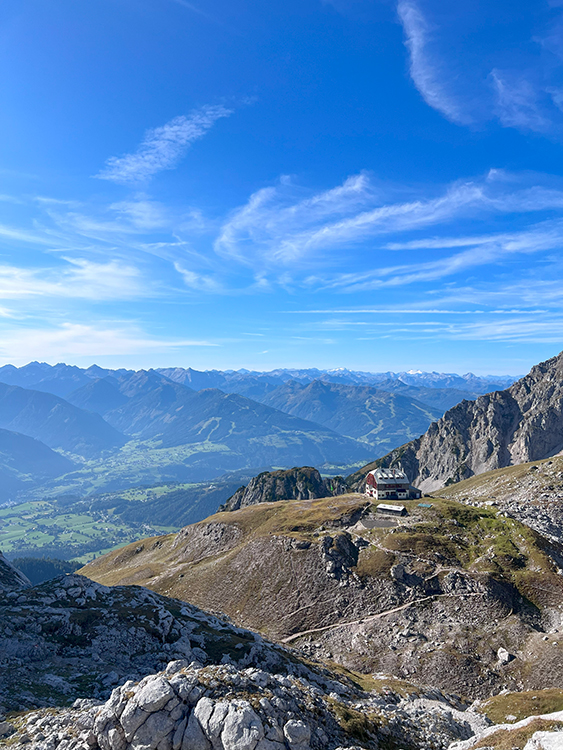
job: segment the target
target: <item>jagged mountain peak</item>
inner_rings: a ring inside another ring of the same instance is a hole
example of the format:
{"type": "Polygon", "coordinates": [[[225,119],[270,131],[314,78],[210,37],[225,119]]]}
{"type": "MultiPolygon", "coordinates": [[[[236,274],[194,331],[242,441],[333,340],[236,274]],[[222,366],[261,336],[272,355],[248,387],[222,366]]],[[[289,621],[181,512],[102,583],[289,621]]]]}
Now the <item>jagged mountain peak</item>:
{"type": "Polygon", "coordinates": [[[234,511],[248,506],[266,502],[276,502],[282,500],[296,500],[321,498],[341,494],[346,491],[346,487],[341,477],[323,479],[317,469],[307,466],[271,472],[263,472],[254,477],[247,486],[240,487],[219,510],[234,511]]]}

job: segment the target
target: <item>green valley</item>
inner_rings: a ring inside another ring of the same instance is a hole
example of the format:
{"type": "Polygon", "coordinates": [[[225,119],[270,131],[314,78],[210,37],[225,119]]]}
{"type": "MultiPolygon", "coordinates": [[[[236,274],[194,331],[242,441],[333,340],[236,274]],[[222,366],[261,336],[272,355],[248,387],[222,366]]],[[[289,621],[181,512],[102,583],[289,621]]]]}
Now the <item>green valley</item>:
{"type": "Polygon", "coordinates": [[[16,554],[38,553],[65,558],[74,558],[82,562],[93,559],[97,555],[133,541],[150,533],[165,533],[173,529],[162,526],[151,526],[144,524],[123,523],[109,511],[105,512],[92,510],[80,513],[78,508],[71,506],[66,510],[56,503],[47,501],[36,501],[0,509],[0,544],[4,553],[12,557],[16,554]]]}
{"type": "Polygon", "coordinates": [[[176,531],[186,524],[212,514],[235,490],[241,482],[231,480],[212,483],[165,483],[153,486],[139,486],[120,492],[96,494],[86,498],[68,494],[43,498],[0,508],[0,548],[11,558],[18,556],[48,556],[65,559],[74,559],[84,563],[109,550],[148,536],[176,531]]]}

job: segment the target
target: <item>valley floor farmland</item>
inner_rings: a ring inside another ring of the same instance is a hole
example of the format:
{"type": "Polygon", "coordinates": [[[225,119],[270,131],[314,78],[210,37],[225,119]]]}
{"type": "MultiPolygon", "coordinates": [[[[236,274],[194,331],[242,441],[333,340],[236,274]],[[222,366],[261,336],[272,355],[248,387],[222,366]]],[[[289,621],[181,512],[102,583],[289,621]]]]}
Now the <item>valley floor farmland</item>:
{"type": "Polygon", "coordinates": [[[79,512],[72,506],[66,511],[53,503],[45,501],[36,501],[0,509],[0,545],[5,554],[11,557],[22,554],[38,554],[55,556],[66,559],[74,558],[85,562],[92,559],[98,554],[128,543],[152,533],[166,533],[176,528],[152,525],[123,523],[110,512],[92,511],[79,512]]]}
{"type": "Polygon", "coordinates": [[[119,492],[99,494],[84,498],[68,495],[38,499],[0,508],[0,548],[11,558],[18,556],[48,556],[87,562],[102,553],[145,537],[175,531],[188,523],[199,520],[213,513],[239,486],[239,482],[219,481],[214,483],[172,483],[146,487],[139,486],[119,492]]]}

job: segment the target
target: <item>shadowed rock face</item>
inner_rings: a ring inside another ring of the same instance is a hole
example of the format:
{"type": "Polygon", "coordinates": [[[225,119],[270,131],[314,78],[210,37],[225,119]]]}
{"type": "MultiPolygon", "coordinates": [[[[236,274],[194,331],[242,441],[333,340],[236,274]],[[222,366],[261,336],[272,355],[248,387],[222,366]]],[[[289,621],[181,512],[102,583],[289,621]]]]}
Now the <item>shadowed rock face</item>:
{"type": "Polygon", "coordinates": [[[390,467],[401,465],[414,485],[427,492],[490,470],[553,456],[563,449],[563,353],[532,368],[529,374],[505,390],[481,396],[474,402],[463,401],[450,410],[421,437],[391,452],[381,459],[367,466],[349,478],[350,485],[355,489],[363,490],[366,473],[377,466],[390,467]]]}
{"type": "Polygon", "coordinates": [[[4,594],[15,591],[31,586],[31,583],[27,577],[13,566],[4,556],[0,551],[0,594],[4,594]]]}
{"type": "Polygon", "coordinates": [[[235,494],[219,509],[223,511],[233,511],[247,506],[265,502],[274,502],[282,500],[303,500],[334,496],[345,491],[345,484],[340,477],[323,479],[318,471],[310,466],[290,469],[271,472],[264,472],[253,478],[248,486],[239,488],[235,494]]]}

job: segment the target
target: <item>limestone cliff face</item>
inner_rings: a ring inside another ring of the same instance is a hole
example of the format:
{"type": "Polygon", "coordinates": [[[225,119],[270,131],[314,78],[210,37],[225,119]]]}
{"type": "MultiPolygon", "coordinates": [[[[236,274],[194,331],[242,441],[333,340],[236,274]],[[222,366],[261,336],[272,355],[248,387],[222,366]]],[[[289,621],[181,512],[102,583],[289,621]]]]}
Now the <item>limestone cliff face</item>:
{"type": "Polygon", "coordinates": [[[481,396],[475,401],[464,401],[448,411],[419,438],[396,449],[351,477],[350,485],[361,490],[367,471],[376,466],[388,467],[402,465],[414,485],[427,492],[490,470],[553,456],[563,449],[563,352],[557,356],[532,368],[529,374],[505,390],[481,396]]]}
{"type": "Polygon", "coordinates": [[[15,591],[25,588],[30,587],[31,583],[27,577],[13,566],[11,564],[0,551],[0,594],[4,594],[8,592],[15,591]]]}
{"type": "Polygon", "coordinates": [[[341,477],[323,480],[318,470],[311,467],[302,467],[271,472],[264,472],[253,478],[247,486],[239,488],[220,510],[234,511],[247,506],[265,502],[275,502],[281,500],[296,500],[313,499],[332,496],[343,492],[347,489],[341,477]]]}

